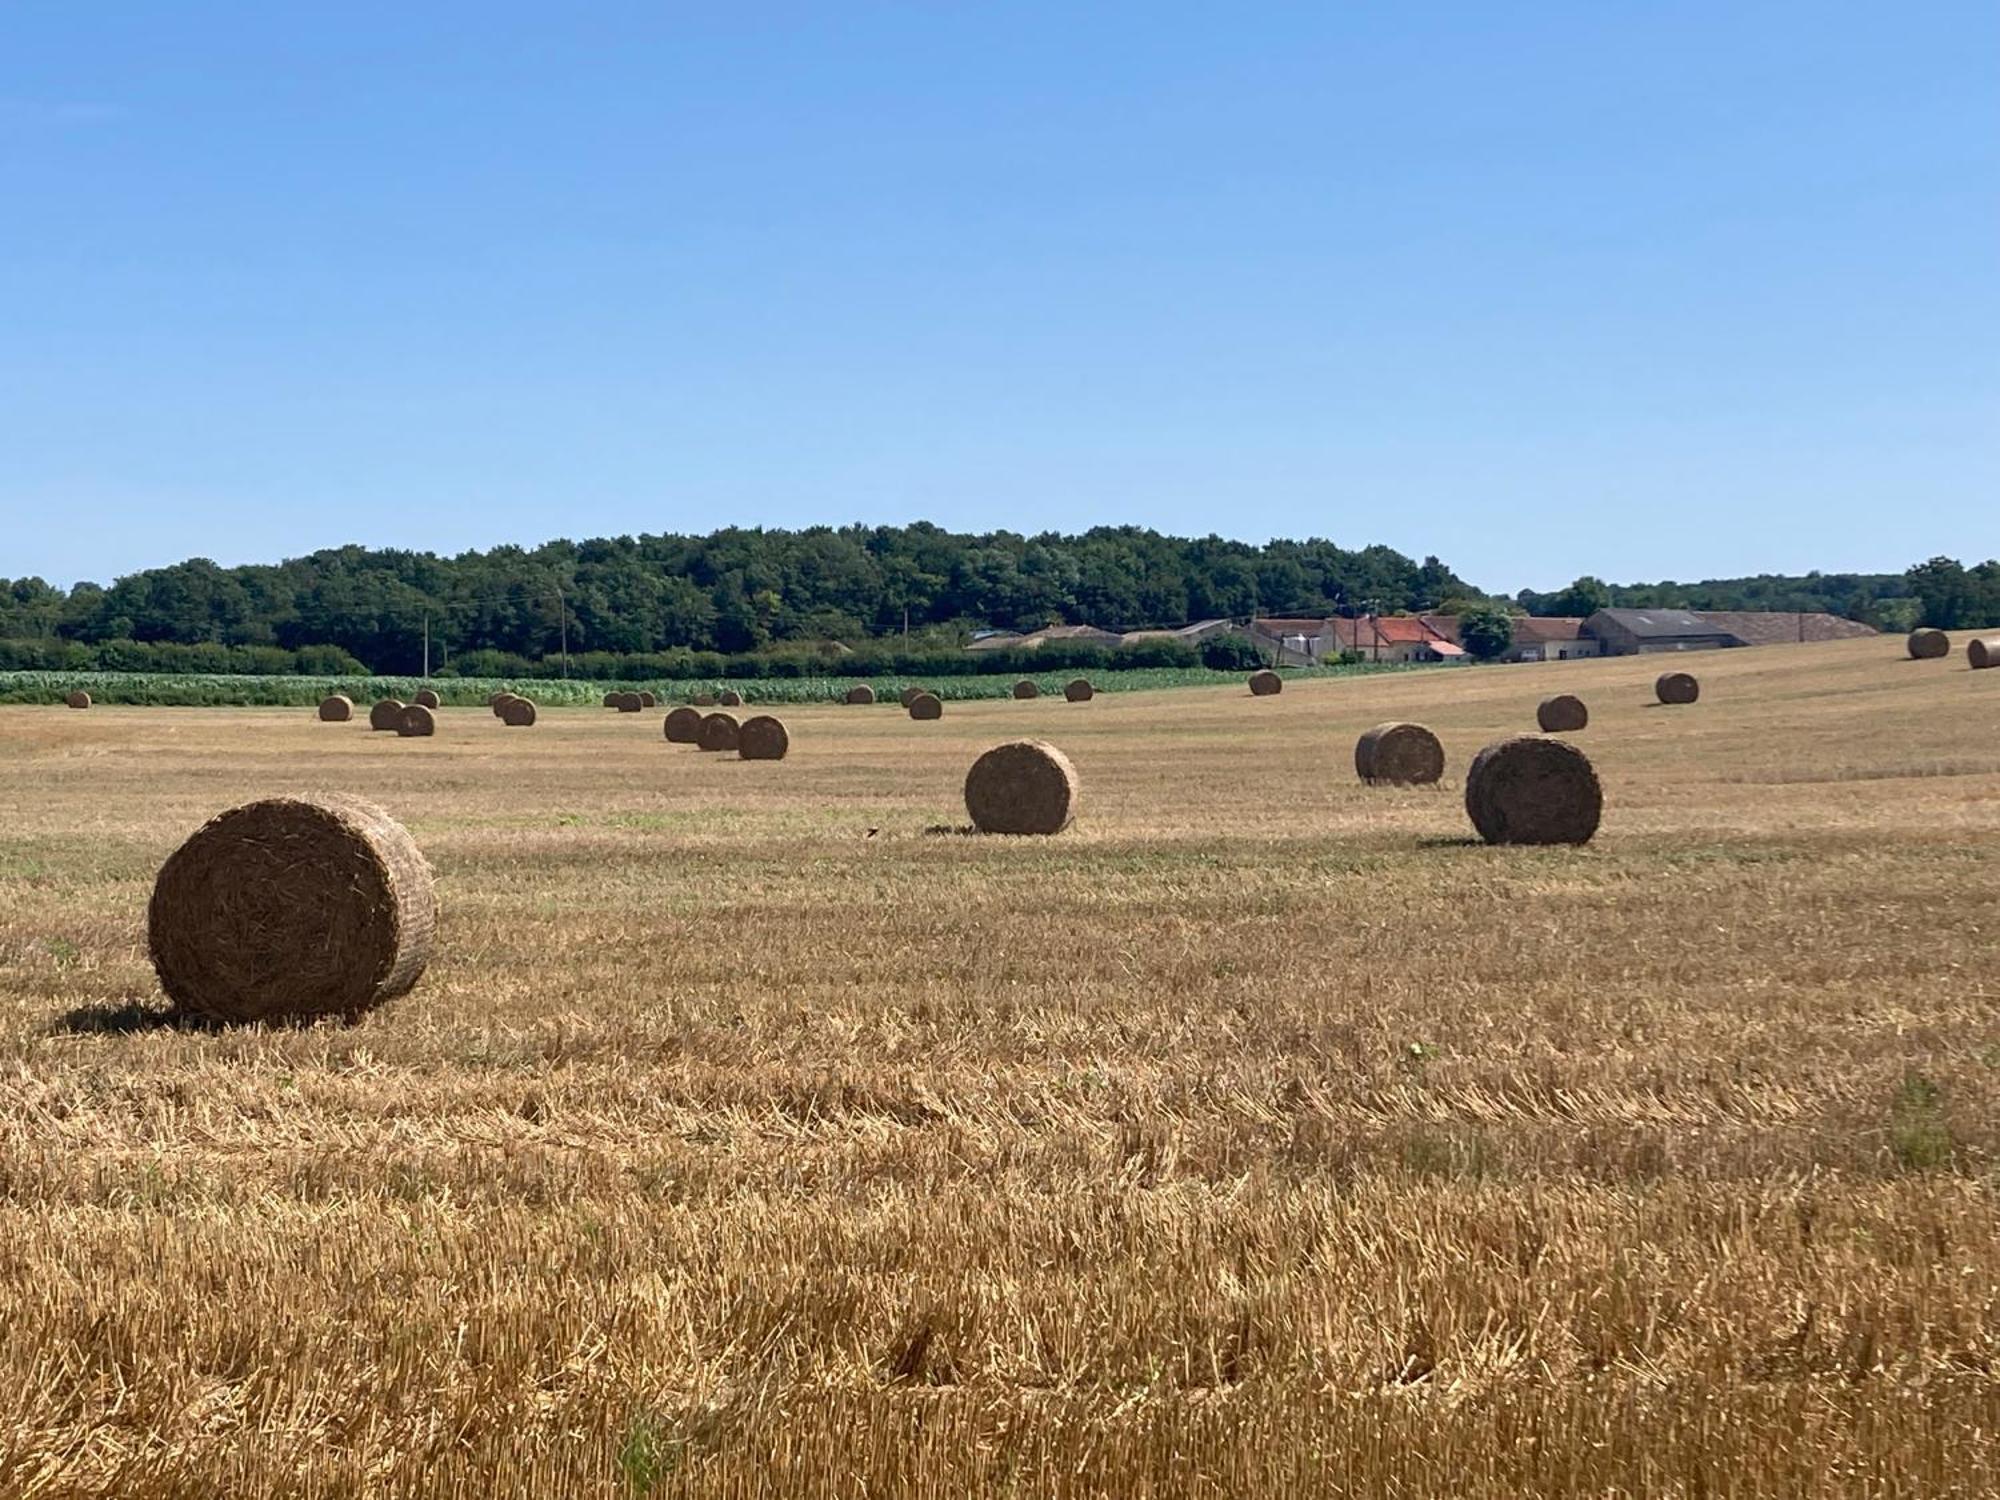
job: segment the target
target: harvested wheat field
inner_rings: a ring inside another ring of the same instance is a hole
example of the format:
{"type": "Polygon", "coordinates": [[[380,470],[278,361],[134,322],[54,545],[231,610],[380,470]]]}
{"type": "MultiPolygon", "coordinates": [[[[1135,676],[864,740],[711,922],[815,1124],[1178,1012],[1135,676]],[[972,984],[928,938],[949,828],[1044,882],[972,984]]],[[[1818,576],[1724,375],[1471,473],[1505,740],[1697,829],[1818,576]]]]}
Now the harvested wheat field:
{"type": "Polygon", "coordinates": [[[958,704],[919,734],[900,713],[788,707],[793,753],[773,766],[684,753],[598,709],[544,709],[530,737],[479,714],[442,715],[424,749],[289,710],[0,708],[0,1495],[573,1496],[1987,1496],[2000,1490],[2000,740],[1984,678],[1886,639],[1704,654],[1702,712],[1657,707],[1653,658],[1290,681],[1245,734],[1241,688],[958,704]],[[162,861],[209,818],[245,801],[323,791],[360,795],[406,826],[437,876],[438,931],[421,983],[350,1025],[207,1031],[170,1025],[147,958],[146,903],[162,861]],[[1604,820],[1587,847],[1484,847],[1455,778],[1558,691],[1585,696],[1604,820]],[[981,751],[1023,737],[1060,746],[1087,788],[1077,823],[1050,839],[965,835],[962,783],[981,751]],[[1371,789],[1352,775],[1355,736],[1384,720],[1421,720],[1447,745],[1444,784],[1371,789]]]}

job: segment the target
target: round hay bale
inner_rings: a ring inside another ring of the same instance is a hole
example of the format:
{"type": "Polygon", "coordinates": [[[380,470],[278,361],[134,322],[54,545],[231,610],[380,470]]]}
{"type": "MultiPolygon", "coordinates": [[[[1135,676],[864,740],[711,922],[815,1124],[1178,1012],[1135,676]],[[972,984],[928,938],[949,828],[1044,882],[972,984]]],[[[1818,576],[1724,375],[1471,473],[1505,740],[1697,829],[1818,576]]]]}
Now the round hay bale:
{"type": "Polygon", "coordinates": [[[665,717],[663,724],[664,737],[668,742],[680,744],[692,744],[698,741],[699,729],[703,716],[696,708],[682,706],[671,710],[665,717]]]}
{"type": "Polygon", "coordinates": [[[354,706],[351,700],[343,695],[336,694],[323,699],[318,706],[317,715],[321,722],[347,722],[352,719],[354,706]]]}
{"type": "Polygon", "coordinates": [[[929,692],[920,692],[910,700],[907,706],[910,718],[914,720],[928,721],[941,719],[943,710],[941,701],[936,695],[929,692]]]}
{"type": "Polygon", "coordinates": [[[67,694],[65,700],[66,706],[72,709],[89,709],[92,705],[92,699],[90,694],[80,689],[67,694]]]}
{"type": "Polygon", "coordinates": [[[1579,844],[1588,842],[1598,829],[1602,810],[1602,788],[1587,756],[1571,743],[1538,736],[1518,736],[1485,747],[1473,761],[1466,777],[1466,809],[1478,833],[1488,844],[1579,844]]]}
{"type": "Polygon", "coordinates": [[[1027,679],[1018,680],[1013,686],[1012,695],[1015,700],[1031,700],[1039,697],[1040,689],[1034,681],[1027,679]]]}
{"type": "Polygon", "coordinates": [[[1391,722],[1374,727],[1359,737],[1354,750],[1355,767],[1361,780],[1370,784],[1397,785],[1419,785],[1436,783],[1442,776],[1446,758],[1439,738],[1428,728],[1417,723],[1391,722]]]}
{"type": "Polygon", "coordinates": [[[398,719],[396,730],[399,737],[430,737],[435,734],[436,724],[435,716],[430,708],[421,704],[411,704],[403,709],[398,719]]]}
{"type": "Polygon", "coordinates": [[[491,708],[494,715],[504,721],[506,705],[519,700],[512,692],[503,692],[496,695],[491,701],[491,708]]]}
{"type": "Polygon", "coordinates": [[[899,696],[899,701],[901,706],[908,709],[915,698],[927,690],[917,686],[909,685],[901,689],[899,696]]]}
{"type": "Polygon", "coordinates": [[[1659,703],[1667,705],[1684,705],[1696,703],[1699,696],[1699,683],[1691,673],[1675,671],[1661,674],[1656,681],[1656,693],[1659,703]]]}
{"type": "Polygon", "coordinates": [[[495,691],[489,695],[488,703],[489,709],[496,707],[502,699],[512,695],[505,689],[495,691]]]}
{"type": "Polygon", "coordinates": [[[149,949],[162,988],[178,1011],[230,1022],[289,1021],[358,1014],[412,989],[432,953],[437,904],[432,871],[408,833],[381,808],[355,797],[319,796],[258,801],[224,812],[204,825],[167,860],[157,875],[148,911],[149,949]]]}
{"type": "Polygon", "coordinates": [[[1950,651],[1950,640],[1946,632],[1932,628],[1922,628],[1911,631],[1907,639],[1907,650],[1911,659],[1935,659],[1947,656],[1950,651]]]}
{"type": "Polygon", "coordinates": [[[371,730],[390,732],[398,730],[400,723],[400,717],[405,706],[401,701],[393,698],[384,698],[371,707],[369,721],[371,730]]]}
{"type": "Polygon", "coordinates": [[[419,691],[412,700],[413,704],[435,711],[441,707],[441,701],[438,694],[428,687],[419,691]]]}
{"type": "Polygon", "coordinates": [[[716,706],[716,695],[707,691],[694,694],[689,701],[694,707],[705,708],[716,706]]]}
{"type": "Polygon", "coordinates": [[[535,724],[537,717],[537,706],[530,700],[518,696],[510,699],[504,706],[502,714],[503,723],[510,727],[529,727],[535,724]]]}
{"type": "Polygon", "coordinates": [[[1545,733],[1575,732],[1585,729],[1588,723],[1588,709],[1581,699],[1573,695],[1564,694],[1551,697],[1542,701],[1537,710],[1538,727],[1545,733]]]}
{"type": "Polygon", "coordinates": [[[657,695],[649,690],[641,690],[639,694],[642,709],[650,709],[656,707],[658,703],[657,695]]]}
{"type": "Polygon", "coordinates": [[[1248,681],[1249,691],[1256,696],[1268,696],[1280,694],[1283,687],[1283,680],[1275,671],[1261,670],[1251,675],[1248,681]]]}
{"type": "Polygon", "coordinates": [[[781,760],[786,756],[789,746],[788,732],[780,720],[768,715],[756,715],[743,722],[738,733],[738,753],[742,760],[781,760]]]}
{"type": "Polygon", "coordinates": [[[715,712],[703,716],[698,729],[696,743],[700,750],[710,752],[739,750],[740,741],[740,724],[734,716],[725,712],[715,712]]]}
{"type": "Polygon", "coordinates": [[[616,709],[622,713],[639,713],[644,706],[640,693],[633,691],[624,691],[617,694],[616,709]]]}
{"type": "Polygon", "coordinates": [[[1969,664],[1972,669],[1984,669],[2000,665],[2000,636],[1982,638],[1976,637],[1967,644],[1967,655],[1969,664]]]}
{"type": "Polygon", "coordinates": [[[1071,681],[1064,687],[1064,696],[1068,702],[1089,702],[1094,695],[1095,689],[1087,679],[1078,678],[1071,681]]]}
{"type": "Polygon", "coordinates": [[[1072,763],[1062,751],[1043,741],[1023,740],[995,746],[976,759],[965,780],[964,799],[973,823],[981,832],[1023,835],[1052,835],[1062,832],[1074,819],[1080,800],[1080,781],[1072,763]]]}
{"type": "Polygon", "coordinates": [[[724,690],[716,696],[718,705],[725,708],[742,706],[744,701],[742,694],[734,690],[724,690]]]}
{"type": "Polygon", "coordinates": [[[872,687],[867,684],[857,684],[848,688],[843,701],[851,705],[862,705],[873,704],[877,699],[872,687]]]}
{"type": "Polygon", "coordinates": [[[602,707],[609,710],[616,710],[619,705],[620,694],[614,691],[605,693],[602,698],[602,707]]]}

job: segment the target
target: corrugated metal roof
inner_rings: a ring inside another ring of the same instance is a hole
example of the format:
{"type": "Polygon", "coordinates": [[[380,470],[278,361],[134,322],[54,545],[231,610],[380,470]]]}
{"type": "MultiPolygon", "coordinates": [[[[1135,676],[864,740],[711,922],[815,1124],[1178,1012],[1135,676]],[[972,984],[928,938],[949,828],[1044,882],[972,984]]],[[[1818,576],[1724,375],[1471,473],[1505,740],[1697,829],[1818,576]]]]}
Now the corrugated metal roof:
{"type": "Polygon", "coordinates": [[[1686,637],[1708,638],[1729,636],[1730,632],[1703,619],[1691,611],[1666,609],[1642,610],[1607,608],[1591,618],[1607,618],[1635,636],[1645,638],[1686,637]]]}

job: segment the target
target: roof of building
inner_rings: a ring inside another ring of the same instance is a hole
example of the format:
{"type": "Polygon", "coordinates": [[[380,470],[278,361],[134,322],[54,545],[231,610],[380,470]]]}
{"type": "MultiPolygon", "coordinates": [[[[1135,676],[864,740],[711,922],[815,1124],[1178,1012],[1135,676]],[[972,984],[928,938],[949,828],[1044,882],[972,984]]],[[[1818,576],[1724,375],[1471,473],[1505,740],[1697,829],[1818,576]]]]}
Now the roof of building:
{"type": "Polygon", "coordinates": [[[1319,636],[1330,623],[1338,624],[1323,617],[1312,618],[1265,617],[1251,620],[1251,627],[1260,633],[1272,636],[1298,635],[1319,636]]]}
{"type": "Polygon", "coordinates": [[[1339,618],[1331,621],[1335,637],[1344,648],[1371,649],[1378,646],[1413,644],[1433,645],[1446,638],[1422,618],[1413,616],[1364,616],[1351,619],[1339,618]]]}
{"type": "Polygon", "coordinates": [[[1176,628],[1145,629],[1126,632],[1121,638],[1124,643],[1131,643],[1156,640],[1197,640],[1206,635],[1231,627],[1232,622],[1226,619],[1211,619],[1176,628]]]}
{"type": "Polygon", "coordinates": [[[1804,641],[1817,642],[1872,636],[1880,633],[1866,624],[1821,612],[1728,611],[1699,611],[1702,619],[1728,632],[1747,645],[1762,645],[1804,641]]]}
{"type": "Polygon", "coordinates": [[[1460,625],[1459,616],[1452,614],[1426,613],[1420,617],[1427,626],[1443,639],[1454,643],[1460,641],[1460,625]]]}
{"type": "Polygon", "coordinates": [[[1606,608],[1589,617],[1591,621],[1608,620],[1637,638],[1648,639],[1728,637],[1731,633],[1727,628],[1713,624],[1688,610],[1606,608]]]}
{"type": "Polygon", "coordinates": [[[1533,644],[1576,640],[1581,638],[1584,621],[1581,617],[1546,617],[1520,616],[1513,619],[1514,641],[1533,644]]]}
{"type": "Polygon", "coordinates": [[[968,644],[966,650],[990,650],[1010,648],[1021,645],[1025,638],[1018,633],[1009,631],[989,631],[976,634],[968,644]]]}

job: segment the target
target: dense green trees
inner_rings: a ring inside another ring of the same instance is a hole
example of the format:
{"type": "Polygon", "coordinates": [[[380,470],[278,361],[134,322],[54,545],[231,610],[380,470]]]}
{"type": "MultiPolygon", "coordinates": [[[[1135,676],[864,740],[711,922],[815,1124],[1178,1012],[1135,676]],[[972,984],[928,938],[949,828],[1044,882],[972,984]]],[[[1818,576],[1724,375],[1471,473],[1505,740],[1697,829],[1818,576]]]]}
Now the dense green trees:
{"type": "Polygon", "coordinates": [[[409,672],[421,667],[427,625],[433,666],[476,651],[532,660],[568,651],[635,655],[684,650],[741,654],[790,641],[837,639],[855,645],[908,632],[913,646],[952,647],[982,625],[1026,630],[1057,622],[1089,622],[1118,631],[1254,613],[1329,613],[1371,599],[1392,610],[1422,610],[1467,586],[1434,557],[1419,563],[1383,546],[1351,551],[1319,539],[1255,546],[1214,537],[1186,540],[1135,527],[1100,528],[1078,536],[952,533],[923,523],[897,528],[727,529],[705,537],[655,535],[552,542],[537,548],[502,547],[453,557],[346,546],[275,564],[224,569],[200,558],[63,593],[34,578],[0,587],[0,638],[273,647],[334,646],[380,671],[409,672]]]}
{"type": "Polygon", "coordinates": [[[1532,616],[1586,616],[1602,607],[1824,612],[1861,620],[1881,629],[1909,629],[1917,610],[1910,574],[1828,574],[1815,571],[1802,576],[1768,575],[1682,584],[1670,580],[1652,584],[1608,585],[1595,577],[1583,576],[1561,591],[1521,590],[1515,602],[1532,616]]]}
{"type": "MultiPolygon", "coordinates": [[[[1088,622],[1119,631],[1218,617],[1420,611],[1442,604],[1479,608],[1485,598],[1434,557],[1418,562],[1383,546],[1349,550],[1320,539],[1254,545],[1213,536],[1183,540],[1138,527],[1099,528],[1080,535],[958,534],[922,522],[906,527],[721,530],[709,536],[649,535],[502,547],[450,557],[348,546],[274,564],[224,568],[202,558],[64,592],[35,577],[0,582],[0,658],[23,665],[76,666],[80,659],[230,662],[175,670],[260,670],[313,649],[387,673],[421,669],[427,629],[434,669],[469,657],[534,663],[563,649],[613,658],[759,653],[819,640],[921,653],[954,650],[975,627],[1030,629],[1054,622],[1088,622]]],[[[1523,590],[1514,602],[1529,613],[1587,615],[1602,605],[1831,611],[1895,630],[1923,621],[1949,628],[2000,623],[2000,565],[1938,558],[1898,575],[1821,574],[1616,586],[1588,576],[1549,594],[1523,590]]]]}
{"type": "Polygon", "coordinates": [[[1968,569],[1952,558],[1935,557],[1909,570],[1908,583],[1918,605],[1918,616],[1913,623],[1944,629],[1993,626],[2000,623],[2000,561],[1989,560],[1968,569]]]}
{"type": "Polygon", "coordinates": [[[1459,613],[1459,640],[1466,651],[1476,660],[1491,661],[1503,655],[1513,643],[1513,627],[1511,619],[1504,610],[1486,606],[1474,606],[1459,613]]]}

